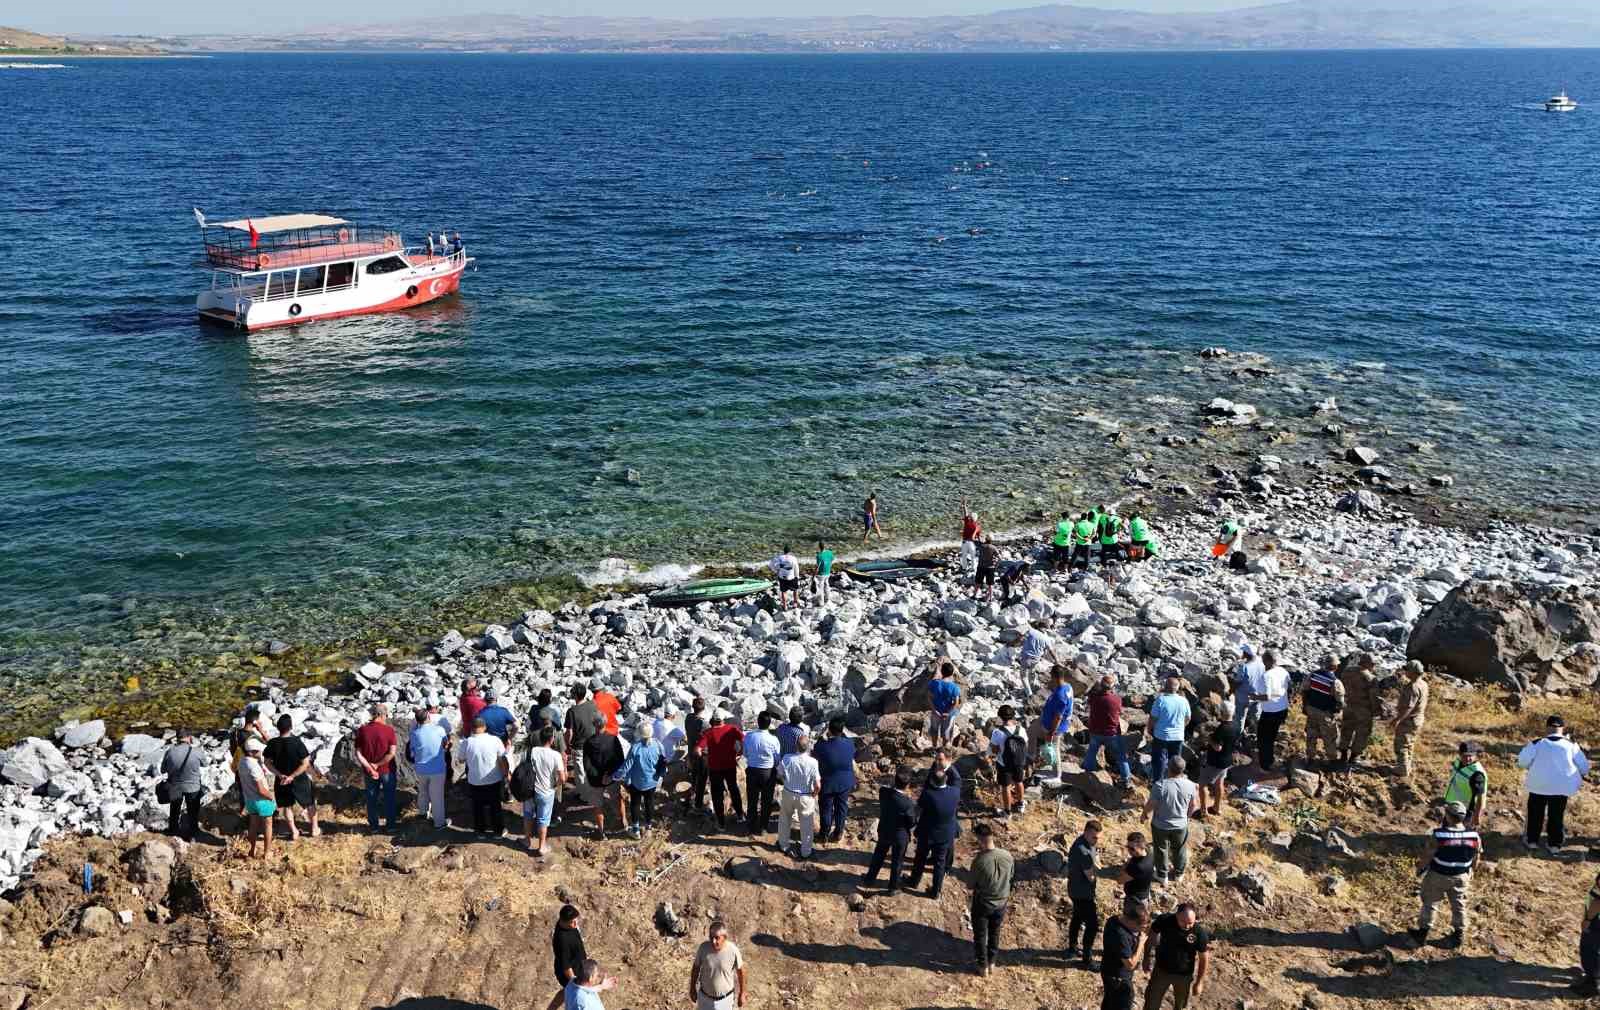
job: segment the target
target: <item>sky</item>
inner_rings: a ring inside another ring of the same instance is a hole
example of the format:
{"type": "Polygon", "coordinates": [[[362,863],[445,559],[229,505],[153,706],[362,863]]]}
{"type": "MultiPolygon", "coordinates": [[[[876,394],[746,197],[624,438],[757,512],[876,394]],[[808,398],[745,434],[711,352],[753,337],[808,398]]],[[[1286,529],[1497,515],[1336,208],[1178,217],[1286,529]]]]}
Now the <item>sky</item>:
{"type": "MultiPolygon", "coordinates": [[[[65,0],[43,5],[22,0],[0,0],[0,25],[55,34],[176,34],[214,32],[246,33],[255,30],[278,32],[325,25],[404,20],[443,13],[437,0],[349,0],[332,6],[324,0],[279,0],[269,5],[220,3],[215,0],[65,0]]],[[[1050,0],[489,0],[474,12],[521,15],[695,17],[718,16],[804,16],[858,14],[917,16],[978,13],[1039,5],[1050,0]]],[[[1074,0],[1081,5],[1160,12],[1221,10],[1255,5],[1271,0],[1074,0]]],[[[475,8],[457,7],[457,13],[475,8]]]]}

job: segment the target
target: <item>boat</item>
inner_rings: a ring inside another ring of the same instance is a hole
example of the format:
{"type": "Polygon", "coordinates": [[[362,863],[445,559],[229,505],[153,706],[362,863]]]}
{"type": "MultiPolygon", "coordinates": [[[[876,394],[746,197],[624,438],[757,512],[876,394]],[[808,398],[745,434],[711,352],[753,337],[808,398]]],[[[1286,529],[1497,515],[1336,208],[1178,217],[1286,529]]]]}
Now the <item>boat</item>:
{"type": "Polygon", "coordinates": [[[947,562],[930,559],[883,559],[853,563],[845,566],[844,571],[853,578],[878,581],[901,581],[925,577],[947,567],[947,562]]]}
{"type": "Polygon", "coordinates": [[[686,582],[663,588],[648,594],[647,599],[651,607],[684,607],[709,602],[720,602],[771,590],[773,585],[769,580],[754,578],[713,578],[686,582]]]}
{"type": "Polygon", "coordinates": [[[1544,104],[1545,112],[1571,112],[1577,110],[1578,104],[1563,91],[1549,98],[1544,104]]]}
{"type": "Polygon", "coordinates": [[[463,249],[435,248],[406,247],[398,231],[319,214],[297,213],[208,224],[197,209],[205,254],[202,264],[211,270],[211,287],[196,298],[199,317],[250,331],[350,316],[407,309],[457,292],[466,266],[473,261],[463,249]]]}

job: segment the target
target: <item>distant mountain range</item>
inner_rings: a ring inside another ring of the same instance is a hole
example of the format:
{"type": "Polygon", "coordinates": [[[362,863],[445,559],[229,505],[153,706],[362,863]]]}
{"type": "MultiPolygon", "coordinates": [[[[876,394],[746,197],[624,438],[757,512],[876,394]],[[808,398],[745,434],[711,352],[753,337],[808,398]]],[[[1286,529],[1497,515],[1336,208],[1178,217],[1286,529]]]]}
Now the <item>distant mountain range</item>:
{"type": "Polygon", "coordinates": [[[469,50],[520,51],[902,52],[1144,50],[1238,50],[1360,48],[1600,47],[1600,3],[1542,0],[1291,0],[1218,13],[1160,14],[1057,4],[968,16],[892,17],[860,16],[836,17],[674,19],[489,15],[447,16],[382,24],[352,24],[293,34],[140,39],[178,50],[212,49],[469,50]]]}

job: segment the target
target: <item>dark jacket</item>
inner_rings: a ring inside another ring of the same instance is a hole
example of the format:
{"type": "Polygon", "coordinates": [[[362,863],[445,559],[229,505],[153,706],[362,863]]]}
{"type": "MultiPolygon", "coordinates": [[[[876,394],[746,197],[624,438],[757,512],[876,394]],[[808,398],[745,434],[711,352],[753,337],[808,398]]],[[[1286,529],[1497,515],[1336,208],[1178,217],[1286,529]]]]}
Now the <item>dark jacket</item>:
{"type": "Polygon", "coordinates": [[[881,786],[879,793],[880,811],[878,825],[878,838],[883,839],[891,839],[898,835],[909,833],[916,823],[918,810],[916,802],[907,794],[897,791],[891,786],[881,786]]]}
{"type": "Polygon", "coordinates": [[[602,732],[597,733],[585,740],[582,750],[582,764],[586,780],[592,787],[601,785],[605,777],[613,775],[623,762],[624,756],[620,740],[615,736],[602,732]]]}
{"type": "Polygon", "coordinates": [[[947,784],[941,788],[923,788],[918,801],[918,821],[916,827],[916,836],[934,843],[954,841],[958,833],[957,813],[960,800],[960,790],[947,784]]]}
{"type": "Polygon", "coordinates": [[[1097,875],[1094,850],[1090,848],[1085,838],[1080,835],[1070,848],[1067,860],[1068,890],[1069,898],[1094,900],[1096,895],[1097,875]]]}

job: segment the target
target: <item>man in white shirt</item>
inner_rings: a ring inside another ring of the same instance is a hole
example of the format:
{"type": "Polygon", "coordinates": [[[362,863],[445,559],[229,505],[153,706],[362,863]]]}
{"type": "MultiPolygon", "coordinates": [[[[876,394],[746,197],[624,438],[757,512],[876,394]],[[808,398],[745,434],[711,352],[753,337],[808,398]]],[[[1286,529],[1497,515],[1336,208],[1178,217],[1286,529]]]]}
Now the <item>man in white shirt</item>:
{"type": "Polygon", "coordinates": [[[471,734],[462,745],[463,758],[466,765],[474,822],[474,829],[477,834],[499,838],[504,832],[502,798],[503,784],[509,768],[504,744],[498,736],[488,733],[486,722],[480,717],[474,721],[471,734]]]}
{"type": "Polygon", "coordinates": [[[1233,673],[1234,705],[1233,726],[1237,738],[1242,738],[1249,716],[1259,716],[1259,706],[1249,699],[1257,676],[1264,673],[1265,667],[1257,657],[1254,648],[1247,642],[1240,647],[1241,662],[1235,666],[1233,673]]]}
{"type": "Polygon", "coordinates": [[[812,741],[809,732],[802,732],[797,741],[797,751],[784,757],[780,766],[780,773],[783,789],[780,799],[780,823],[777,842],[779,850],[792,853],[789,846],[792,828],[798,827],[800,842],[798,859],[810,859],[812,855],[818,797],[821,791],[821,775],[818,763],[811,753],[812,741]]]}
{"type": "Polygon", "coordinates": [[[1541,834],[1547,830],[1546,852],[1553,852],[1565,843],[1564,819],[1568,800],[1577,793],[1591,765],[1582,750],[1566,736],[1562,717],[1553,715],[1547,719],[1547,735],[1526,745],[1518,755],[1518,765],[1526,770],[1525,787],[1529,795],[1523,844],[1530,850],[1537,846],[1541,834]]]}
{"type": "Polygon", "coordinates": [[[523,805],[523,815],[526,845],[535,857],[542,857],[555,805],[557,789],[568,780],[565,756],[554,749],[555,729],[546,723],[538,732],[538,743],[530,751],[526,759],[532,766],[534,793],[523,805]],[[538,844],[534,844],[535,827],[538,832],[538,844]]]}
{"type": "Polygon", "coordinates": [[[1277,738],[1288,713],[1289,701],[1289,675],[1277,662],[1277,658],[1272,651],[1263,652],[1261,663],[1265,668],[1252,678],[1250,699],[1260,707],[1257,730],[1258,760],[1262,771],[1271,771],[1276,763],[1277,738]]]}
{"type": "Polygon", "coordinates": [[[796,609],[800,607],[799,595],[800,563],[789,545],[785,545],[781,554],[773,559],[770,566],[778,582],[780,607],[785,610],[789,609],[789,602],[791,598],[796,609]]]}
{"type": "Polygon", "coordinates": [[[743,749],[746,765],[746,793],[749,817],[748,830],[751,835],[765,834],[773,811],[777,764],[781,753],[781,742],[770,729],[773,719],[771,711],[762,711],[757,718],[757,729],[744,737],[743,749]]]}
{"type": "Polygon", "coordinates": [[[679,711],[675,705],[667,704],[663,711],[663,715],[654,721],[653,736],[661,745],[665,761],[670,765],[679,761],[684,757],[686,742],[685,730],[678,719],[679,711]]]}

